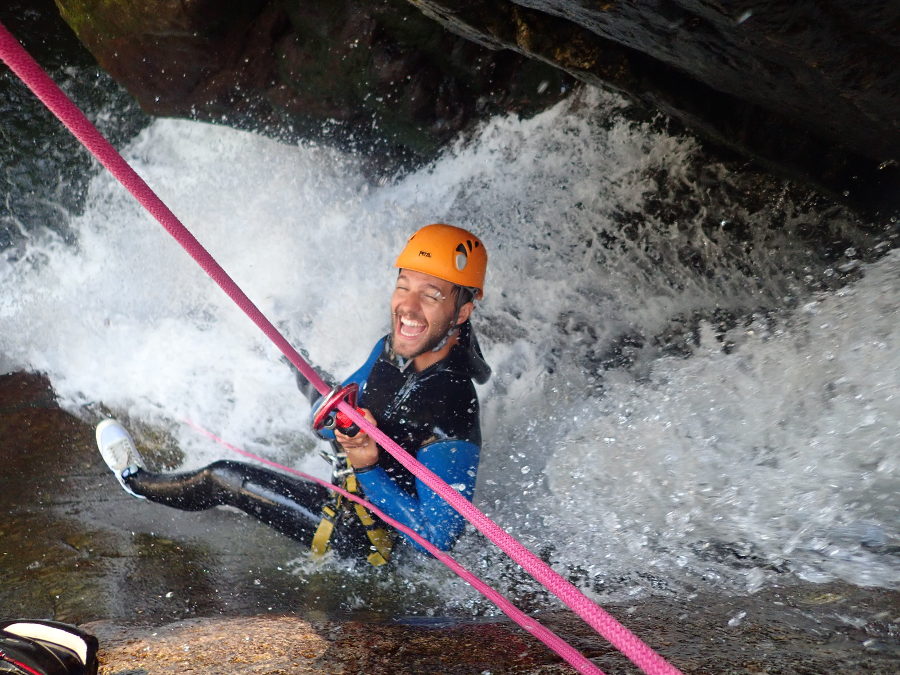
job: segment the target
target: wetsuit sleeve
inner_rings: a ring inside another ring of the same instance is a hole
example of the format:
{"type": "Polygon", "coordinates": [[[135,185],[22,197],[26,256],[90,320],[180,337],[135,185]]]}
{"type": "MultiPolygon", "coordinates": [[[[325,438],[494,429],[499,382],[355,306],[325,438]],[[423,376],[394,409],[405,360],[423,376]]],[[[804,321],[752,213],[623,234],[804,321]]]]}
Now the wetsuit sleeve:
{"type": "MultiPolygon", "coordinates": [[[[367,498],[387,514],[415,531],[441,550],[449,550],[464,530],[465,520],[443,499],[416,477],[416,495],[411,495],[400,487],[380,465],[356,475],[361,485],[367,498]]],[[[480,450],[479,446],[471,442],[447,439],[431,443],[422,447],[417,454],[418,461],[435,473],[470,501],[474,493],[480,450]]],[[[419,545],[411,542],[417,549],[423,550],[419,545]]]]}
{"type": "MultiPolygon", "coordinates": [[[[345,387],[348,383],[355,382],[363,391],[367,379],[375,363],[384,351],[386,338],[382,338],[377,342],[365,363],[355,372],[342,383],[345,387]]],[[[331,441],[335,440],[334,431],[329,429],[322,429],[316,432],[322,439],[331,441]]],[[[312,403],[309,418],[311,422],[314,418],[323,398],[321,396],[312,403]]]]}
{"type": "Polygon", "coordinates": [[[385,350],[385,345],[386,337],[382,337],[375,345],[365,363],[342,383],[345,385],[354,382],[358,384],[361,390],[364,389],[366,382],[375,363],[385,350]]]}

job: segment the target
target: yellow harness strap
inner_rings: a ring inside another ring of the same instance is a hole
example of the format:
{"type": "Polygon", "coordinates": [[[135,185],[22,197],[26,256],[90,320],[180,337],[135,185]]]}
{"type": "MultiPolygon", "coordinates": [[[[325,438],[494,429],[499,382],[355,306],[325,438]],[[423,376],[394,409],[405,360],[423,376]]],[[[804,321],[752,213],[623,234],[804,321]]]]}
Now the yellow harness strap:
{"type": "MultiPolygon", "coordinates": [[[[339,501],[337,501],[333,504],[326,504],[322,510],[323,516],[314,534],[311,545],[312,554],[316,557],[322,557],[327,551],[329,547],[329,542],[334,529],[334,522],[337,512],[339,501]]],[[[340,495],[337,499],[340,500],[340,495]]]]}
{"type": "MultiPolygon", "coordinates": [[[[369,511],[359,504],[354,504],[354,511],[364,528],[371,545],[374,551],[367,556],[367,561],[374,566],[379,566],[385,564],[389,561],[393,543],[393,537],[385,528],[379,527],[369,511]]],[[[329,544],[334,528],[335,520],[344,499],[339,494],[333,503],[325,505],[322,510],[323,516],[314,534],[311,546],[312,553],[316,557],[322,557],[329,548],[329,544]]],[[[359,495],[359,486],[354,474],[349,474],[345,479],[343,487],[349,492],[359,495]]]]}

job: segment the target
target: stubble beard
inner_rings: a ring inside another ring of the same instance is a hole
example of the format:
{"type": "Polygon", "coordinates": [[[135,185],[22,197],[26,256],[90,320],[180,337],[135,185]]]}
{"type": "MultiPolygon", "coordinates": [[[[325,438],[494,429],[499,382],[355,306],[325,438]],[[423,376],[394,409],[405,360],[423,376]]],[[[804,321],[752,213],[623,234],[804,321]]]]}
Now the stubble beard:
{"type": "Polygon", "coordinates": [[[411,360],[423,354],[434,351],[448,335],[452,326],[452,321],[441,331],[437,331],[432,333],[430,329],[426,340],[420,348],[414,353],[408,355],[400,352],[397,347],[397,340],[393,339],[400,329],[399,316],[395,316],[392,312],[391,319],[392,330],[391,335],[391,346],[395,354],[396,354],[407,360],[411,360]]]}

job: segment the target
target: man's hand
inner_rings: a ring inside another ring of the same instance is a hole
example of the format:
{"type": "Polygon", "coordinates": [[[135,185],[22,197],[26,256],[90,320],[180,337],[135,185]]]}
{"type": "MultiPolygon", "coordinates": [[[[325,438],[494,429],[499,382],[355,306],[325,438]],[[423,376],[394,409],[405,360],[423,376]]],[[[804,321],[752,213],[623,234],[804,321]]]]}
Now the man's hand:
{"type": "MultiPolygon", "coordinates": [[[[348,461],[354,469],[361,469],[377,464],[379,451],[376,441],[361,430],[354,437],[347,436],[336,429],[334,433],[337,441],[347,454],[348,461]]],[[[377,426],[377,423],[369,410],[362,408],[359,410],[367,421],[377,426]]]]}

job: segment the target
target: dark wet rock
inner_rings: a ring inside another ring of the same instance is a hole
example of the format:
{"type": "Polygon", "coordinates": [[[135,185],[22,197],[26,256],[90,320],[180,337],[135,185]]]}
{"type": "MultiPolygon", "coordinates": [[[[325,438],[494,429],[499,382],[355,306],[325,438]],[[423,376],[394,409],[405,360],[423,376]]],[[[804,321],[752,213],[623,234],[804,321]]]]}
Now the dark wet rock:
{"type": "MultiPolygon", "coordinates": [[[[80,625],[100,638],[101,673],[106,675],[183,673],[365,673],[372,675],[403,673],[572,673],[555,654],[506,620],[463,616],[424,619],[439,601],[387,569],[292,569],[292,561],[303,555],[297,544],[251,519],[230,511],[182,512],[128,497],[118,486],[94,448],[92,426],[58,409],[49,381],[38,375],[14,372],[0,378],[0,617],[50,618],[80,625]]],[[[810,584],[787,580],[749,595],[723,596],[705,592],[684,596],[646,597],[604,608],[685,673],[803,673],[843,672],[894,673],[900,656],[899,592],[841,584],[810,584]]],[[[552,611],[535,616],[609,673],[638,673],[623,656],[570,612],[552,611]]],[[[750,564],[751,552],[735,549],[730,553],[750,564]]]]}
{"type": "Polygon", "coordinates": [[[555,65],[582,81],[618,90],[649,107],[667,113],[701,135],[780,170],[810,178],[830,190],[847,191],[858,200],[881,198],[896,206],[900,183],[900,123],[895,112],[900,106],[900,41],[900,4],[857,1],[836,3],[817,0],[747,0],[727,3],[705,0],[668,0],[650,3],[613,2],[599,3],[576,0],[522,0],[500,2],[481,0],[410,0],[453,31],[495,48],[506,48],[555,65]]]}
{"type": "MultiPolygon", "coordinates": [[[[82,626],[100,638],[101,674],[194,672],[199,673],[364,673],[371,675],[434,673],[513,673],[542,674],[575,672],[537,641],[506,621],[398,622],[345,620],[281,615],[193,619],[154,627],[95,622],[82,626]]],[[[635,605],[611,607],[611,611],[682,672],[695,675],[770,673],[817,675],[824,672],[893,673],[900,651],[896,644],[896,621],[878,610],[888,606],[892,598],[874,599],[871,593],[839,585],[798,587],[764,592],[758,597],[725,599],[699,595],[688,599],[656,599],[635,605]]],[[[539,620],[574,646],[606,673],[637,674],[640,670],[571,614],[555,612],[541,615],[539,620]]]]}
{"type": "Polygon", "coordinates": [[[58,0],[62,15],[104,68],[125,86],[149,114],[191,116],[285,135],[326,136],[364,149],[397,150],[417,156],[429,155],[476,118],[506,110],[536,110],[559,98],[569,79],[559,71],[509,51],[492,51],[447,31],[402,0],[363,3],[350,0],[324,3],[303,3],[268,0],[223,4],[215,1],[107,2],[100,0],[58,0]]]}
{"type": "Polygon", "coordinates": [[[211,0],[109,3],[98,0],[56,0],[64,17],[98,60],[153,114],[186,115],[259,129],[279,127],[288,133],[331,137],[366,148],[399,150],[423,158],[473,121],[501,110],[531,111],[555,100],[571,78],[622,92],[649,112],[661,111],[702,136],[780,172],[802,177],[858,205],[893,208],[900,198],[900,130],[895,112],[900,106],[900,42],[900,10],[896,3],[747,0],[731,3],[679,0],[649,3],[596,3],[579,0],[383,0],[374,4],[344,0],[325,4],[267,0],[222,5],[211,0]]]}
{"type": "Polygon", "coordinates": [[[154,628],[117,626],[99,622],[85,627],[97,635],[104,646],[100,654],[101,674],[148,672],[160,675],[185,673],[309,673],[333,675],[338,673],[395,674],[440,673],[571,672],[567,669],[543,669],[559,662],[531,638],[503,624],[489,623],[436,627],[300,618],[293,616],[257,616],[222,619],[196,619],[154,628]]]}

